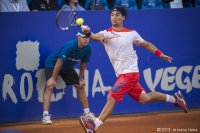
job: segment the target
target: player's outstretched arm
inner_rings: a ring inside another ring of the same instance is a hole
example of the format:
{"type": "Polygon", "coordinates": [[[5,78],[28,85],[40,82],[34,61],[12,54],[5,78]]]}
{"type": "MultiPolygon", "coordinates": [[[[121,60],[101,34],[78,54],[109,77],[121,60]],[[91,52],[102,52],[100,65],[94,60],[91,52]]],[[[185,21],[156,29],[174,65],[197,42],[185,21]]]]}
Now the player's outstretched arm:
{"type": "Polygon", "coordinates": [[[141,46],[147,49],[154,54],[158,56],[164,60],[165,60],[171,63],[172,59],[171,57],[166,55],[159,50],[156,46],[151,43],[147,41],[142,41],[144,42],[140,42],[139,45],[140,46],[141,46]]]}
{"type": "Polygon", "coordinates": [[[105,38],[103,34],[101,33],[95,33],[97,34],[92,33],[90,37],[91,39],[96,41],[103,42],[105,41],[105,38]]]}
{"type": "Polygon", "coordinates": [[[160,57],[161,58],[164,60],[165,60],[171,63],[173,59],[170,57],[164,54],[161,54],[160,57]]]}
{"type": "Polygon", "coordinates": [[[91,32],[90,29],[90,27],[86,25],[86,27],[85,25],[83,29],[82,27],[83,32],[87,35],[90,36],[91,39],[96,41],[103,42],[104,42],[105,38],[103,34],[101,33],[96,33],[96,34],[91,32]]]}

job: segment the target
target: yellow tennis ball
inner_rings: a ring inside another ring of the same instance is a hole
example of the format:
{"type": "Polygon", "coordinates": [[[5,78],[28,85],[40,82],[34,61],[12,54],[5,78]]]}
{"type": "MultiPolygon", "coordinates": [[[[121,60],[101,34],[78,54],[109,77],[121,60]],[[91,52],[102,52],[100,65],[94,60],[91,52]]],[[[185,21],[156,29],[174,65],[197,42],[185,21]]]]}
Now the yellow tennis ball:
{"type": "Polygon", "coordinates": [[[78,18],[76,21],[77,26],[78,25],[82,25],[84,21],[84,19],[82,18],[78,18]]]}

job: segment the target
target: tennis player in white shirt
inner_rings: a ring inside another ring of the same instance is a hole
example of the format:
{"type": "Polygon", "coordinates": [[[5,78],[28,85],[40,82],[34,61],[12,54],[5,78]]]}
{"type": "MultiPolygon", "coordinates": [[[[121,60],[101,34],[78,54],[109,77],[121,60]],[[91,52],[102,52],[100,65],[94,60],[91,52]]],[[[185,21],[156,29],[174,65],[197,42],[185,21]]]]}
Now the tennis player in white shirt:
{"type": "Polygon", "coordinates": [[[127,16],[127,11],[124,7],[120,6],[118,7],[114,7],[111,11],[111,19],[112,27],[100,32],[95,34],[91,32],[88,26],[84,31],[86,35],[90,36],[91,39],[101,42],[104,46],[108,56],[116,74],[117,78],[115,83],[109,93],[107,97],[107,102],[103,109],[101,113],[97,118],[93,116],[81,116],[80,118],[82,125],[88,133],[89,132],[94,133],[112,113],[116,102],[122,102],[125,94],[129,95],[138,102],[143,104],[151,102],[169,102],[175,104],[179,106],[187,113],[188,109],[185,101],[180,91],[176,92],[173,96],[171,95],[165,94],[158,92],[154,92],[146,93],[145,89],[140,85],[139,80],[140,77],[138,65],[138,57],[135,50],[134,51],[134,46],[140,46],[145,48],[157,56],[166,61],[171,62],[172,58],[166,55],[151,43],[145,40],[134,30],[129,29],[124,27],[123,23],[127,16]]]}

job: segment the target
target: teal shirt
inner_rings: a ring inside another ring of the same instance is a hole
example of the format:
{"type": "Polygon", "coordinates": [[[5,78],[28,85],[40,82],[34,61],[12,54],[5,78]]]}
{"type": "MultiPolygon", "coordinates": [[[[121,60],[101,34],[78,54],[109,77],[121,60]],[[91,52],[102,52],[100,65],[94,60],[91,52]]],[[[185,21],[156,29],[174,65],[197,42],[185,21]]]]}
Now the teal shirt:
{"type": "Polygon", "coordinates": [[[55,65],[57,61],[57,59],[59,59],[63,61],[62,69],[66,69],[72,67],[77,63],[81,61],[84,62],[88,62],[90,58],[91,52],[91,46],[90,48],[89,44],[81,49],[79,48],[78,47],[78,41],[76,40],[73,40],[66,42],[63,47],[59,48],[58,50],[50,54],[47,58],[45,64],[45,68],[54,68],[55,65]]]}

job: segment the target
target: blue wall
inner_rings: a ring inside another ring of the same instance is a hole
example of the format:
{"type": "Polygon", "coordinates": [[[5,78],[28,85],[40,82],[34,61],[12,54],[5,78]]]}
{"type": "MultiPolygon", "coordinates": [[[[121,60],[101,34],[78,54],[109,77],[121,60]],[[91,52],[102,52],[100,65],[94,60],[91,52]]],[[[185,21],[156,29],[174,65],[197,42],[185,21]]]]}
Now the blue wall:
{"type": "MultiPolygon", "coordinates": [[[[44,61],[48,54],[54,50],[62,46],[63,43],[71,39],[76,38],[76,34],[79,28],[74,28],[67,31],[61,31],[56,28],[55,21],[56,12],[32,12],[28,13],[0,13],[0,58],[1,62],[0,69],[0,123],[25,121],[34,120],[40,120],[42,116],[42,97],[45,85],[44,69],[44,61]]],[[[159,91],[164,93],[173,94],[180,89],[187,100],[189,108],[199,108],[200,106],[200,31],[200,9],[160,9],[162,10],[129,11],[128,19],[124,22],[128,28],[135,29],[146,40],[151,42],[168,55],[173,56],[173,62],[169,63],[162,60],[143,48],[139,47],[135,47],[139,58],[139,64],[141,77],[140,81],[142,85],[148,92],[153,91],[159,91]]],[[[107,90],[111,88],[116,79],[113,69],[106,54],[103,46],[99,43],[91,41],[92,50],[92,54],[90,62],[85,73],[86,86],[90,107],[95,114],[99,114],[103,107],[106,101],[107,90]]],[[[82,109],[74,89],[70,86],[66,87],[60,79],[53,94],[50,112],[53,118],[60,118],[77,117],[82,114],[82,109]]],[[[116,114],[122,114],[142,112],[148,112],[172,110],[177,110],[180,108],[168,103],[153,103],[142,105],[131,99],[130,97],[126,96],[122,104],[117,104],[113,113],[116,114]]],[[[111,26],[110,21],[109,11],[87,11],[85,12],[78,12],[76,16],[85,18],[85,24],[89,25],[94,33],[106,29],[111,26]]],[[[79,68],[78,64],[75,68],[79,68]]]]}

